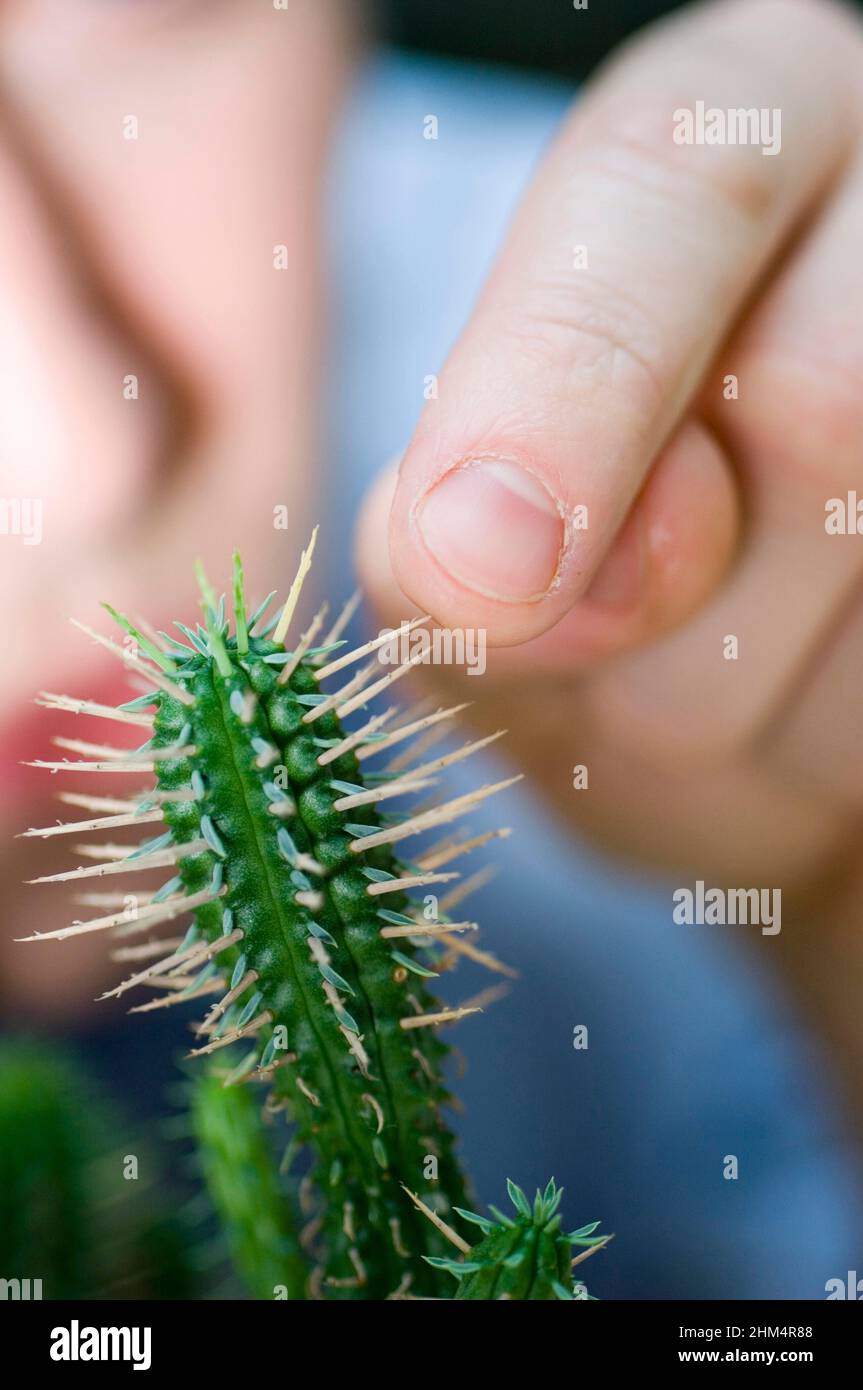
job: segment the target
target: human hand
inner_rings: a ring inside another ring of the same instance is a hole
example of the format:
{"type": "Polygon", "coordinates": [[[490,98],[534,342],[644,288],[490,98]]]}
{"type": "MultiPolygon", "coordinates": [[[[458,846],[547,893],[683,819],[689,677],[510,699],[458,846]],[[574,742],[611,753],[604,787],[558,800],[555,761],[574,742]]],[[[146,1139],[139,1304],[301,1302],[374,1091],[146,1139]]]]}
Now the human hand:
{"type": "Polygon", "coordinates": [[[863,539],[827,534],[824,504],[862,482],[860,443],[863,407],[861,83],[863,38],[851,17],[830,5],[788,0],[706,6],[656,27],[624,52],[580,102],[529,192],[484,294],[446,366],[402,463],[389,517],[391,482],[382,483],[365,519],[360,558],[376,593],[392,605],[380,533],[388,525],[392,574],[406,595],[445,625],[484,629],[493,645],[492,682],[510,685],[520,756],[549,756],[543,771],[561,803],[587,818],[612,817],[627,847],[661,859],[712,858],[717,869],[805,874],[829,847],[863,792],[855,744],[861,730],[855,692],[843,678],[863,646],[863,613],[852,603],[863,573],[863,539]],[[675,144],[673,112],[699,103],[724,109],[757,105],[781,113],[781,148],[675,144]],[[590,796],[571,794],[571,761],[590,764],[590,796]],[[706,796],[711,824],[691,824],[706,796]],[[587,266],[573,267],[578,246],[586,247],[587,266]],[[561,719],[546,727],[546,712],[560,707],[561,719]]]}
{"type": "Polygon", "coordinates": [[[862,153],[863,39],[855,17],[836,6],[803,0],[750,0],[694,8],[650,29],[623,50],[584,94],[530,188],[480,301],[439,377],[438,399],[429,402],[395,479],[385,476],[369,501],[358,540],[365,582],[388,617],[405,617],[404,594],[446,627],[485,630],[493,650],[484,682],[463,681],[487,724],[508,723],[510,750],[564,814],[612,848],[646,864],[723,885],[777,887],[799,909],[777,948],[821,998],[827,1016],[852,956],[850,901],[859,901],[859,858],[863,535],[829,533],[830,501],[862,489],[863,379],[862,153]],[[708,111],[764,110],[756,144],[685,144],[673,137],[700,102],[708,111]],[[574,766],[587,768],[588,788],[573,789],[574,766]],[[830,900],[846,885],[852,896],[837,910],[830,900]]]}

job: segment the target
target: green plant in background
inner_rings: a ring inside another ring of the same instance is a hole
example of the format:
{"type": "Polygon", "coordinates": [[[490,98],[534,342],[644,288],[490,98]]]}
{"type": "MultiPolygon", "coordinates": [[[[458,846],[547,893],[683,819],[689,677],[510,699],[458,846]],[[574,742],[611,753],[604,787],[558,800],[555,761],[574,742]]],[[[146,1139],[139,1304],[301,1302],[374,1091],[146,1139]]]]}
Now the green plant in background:
{"type": "Polygon", "coordinates": [[[187,1244],[179,1224],[153,1195],[159,1172],[151,1148],[128,1140],[124,1150],[133,1149],[140,1174],[134,1181],[127,1176],[130,1153],[117,1148],[117,1134],[127,1127],[60,1047],[25,1041],[0,1043],[0,1278],[30,1282],[30,1298],[189,1298],[195,1291],[187,1244]]]}
{"type": "MultiPolygon", "coordinates": [[[[99,817],[27,833],[49,835],[153,826],[140,845],[80,846],[81,852],[102,861],[37,881],[70,881],[157,869],[168,878],[151,894],[97,893],[83,900],[116,911],[33,938],[43,940],[105,930],[124,940],[114,954],[136,968],[111,994],[150,985],[158,994],[139,1011],[213,997],[197,1029],[195,1056],[230,1050],[221,1081],[207,1073],[191,1107],[211,1193],[235,1233],[233,1249],[251,1288],[270,1297],[276,1284],[301,1296],[300,1253],[245,1101],[220,1099],[218,1091],[265,1082],[271,1108],[289,1111],[297,1142],[311,1155],[317,1200],[308,1290],[329,1298],[452,1297],[452,1217],[469,1199],[442,1111],[450,1098],[442,1074],[448,1051],[439,1029],[479,1009],[475,1003],[443,1008],[428,983],[464,955],[496,970],[507,969],[469,940],[477,924],[449,916],[445,897],[435,912],[410,895],[459,878],[448,865],[506,830],[446,842],[402,859],[395,849],[437,827],[448,826],[518,779],[510,778],[415,813],[392,814],[390,802],[427,790],[441,770],[488,745],[498,734],[423,762],[425,746],[462,708],[444,709],[397,724],[393,707],[344,725],[427,655],[424,648],[388,670],[379,659],[395,647],[391,632],[348,652],[339,651],[350,607],[324,637],[325,607],[290,648],[286,641],[314,547],[314,535],[281,612],[264,622],[273,595],[248,617],[240,557],[234,562],[233,629],[201,570],[204,626],[176,625],[184,640],[142,629],[109,608],[126,635],[124,648],[90,633],[149,683],[143,695],[116,709],[62,696],[43,695],[44,704],[142,727],[147,741],[135,751],[65,739],[56,742],[86,760],[41,764],[55,770],[153,774],[153,789],[127,799],[66,795],[99,817]],[[414,737],[416,749],[379,772],[369,760],[414,737]],[[183,936],[159,935],[191,911],[194,921],[183,936]],[[422,1188],[421,1210],[405,1192],[422,1188]]],[[[573,1283],[560,1267],[562,1240],[547,1229],[556,1216],[541,1202],[529,1232],[516,1225],[520,1246],[489,1231],[480,1249],[483,1268],[505,1248],[500,1288],[512,1297],[571,1297],[573,1283]],[[511,1277],[514,1260],[535,1245],[555,1250],[554,1277],[511,1277]]],[[[469,1272],[460,1280],[458,1297],[488,1297],[489,1279],[469,1272]]],[[[420,617],[397,630],[396,643],[427,621],[420,617]]]]}
{"type": "Polygon", "coordinates": [[[235,1271],[253,1297],[305,1299],[309,1267],[299,1243],[291,1194],[281,1180],[260,1110],[248,1086],[224,1086],[225,1074],[212,1063],[189,1083],[187,1098],[196,1163],[235,1271]]]}

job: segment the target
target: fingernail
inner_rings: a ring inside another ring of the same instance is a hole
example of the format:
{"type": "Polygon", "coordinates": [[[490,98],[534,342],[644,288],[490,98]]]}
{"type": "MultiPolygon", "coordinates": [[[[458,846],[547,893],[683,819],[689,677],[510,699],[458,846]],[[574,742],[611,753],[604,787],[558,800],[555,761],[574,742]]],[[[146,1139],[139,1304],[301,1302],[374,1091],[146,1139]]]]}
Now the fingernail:
{"type": "Polygon", "coordinates": [[[476,460],[452,470],[421,499],[416,517],[425,545],[444,570],[463,585],[487,597],[514,603],[537,601],[547,593],[557,574],[564,540],[562,513],[548,489],[532,474],[511,461],[476,460]]]}

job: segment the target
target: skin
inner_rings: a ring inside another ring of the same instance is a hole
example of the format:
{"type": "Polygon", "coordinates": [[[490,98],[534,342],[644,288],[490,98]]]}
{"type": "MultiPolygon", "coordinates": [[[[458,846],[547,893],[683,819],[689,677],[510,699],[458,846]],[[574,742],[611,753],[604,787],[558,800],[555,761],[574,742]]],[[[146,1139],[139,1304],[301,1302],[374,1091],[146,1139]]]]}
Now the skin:
{"type": "MultiPolygon", "coordinates": [[[[390,620],[410,613],[398,591],[447,626],[485,629],[492,651],[479,702],[483,727],[510,726],[509,750],[571,823],[631,860],[669,872],[674,883],[783,889],[783,927],[777,937],[727,929],[783,972],[832,1042],[859,1117],[863,1055],[860,1020],[861,778],[859,693],[863,635],[863,538],[825,533],[825,502],[860,487],[863,399],[861,110],[863,50],[857,17],[835,6],[796,0],[751,0],[696,7],[651,28],[614,55],[567,120],[528,190],[477,306],[440,373],[438,398],[428,404],[397,471],[384,476],[368,502],[358,540],[360,567],[390,620]],[[783,145],[775,157],[750,146],[675,145],[670,114],[701,99],[708,106],[781,108],[783,145]],[[516,516],[510,495],[462,483],[478,458],[522,467],[531,499],[540,483],[557,505],[516,516]],[[455,502],[485,520],[473,545],[459,548],[458,517],[441,500],[450,476],[455,502]],[[540,597],[534,591],[550,546],[554,580],[540,597]],[[572,790],[573,765],[588,766],[589,791],[572,790]],[[587,531],[559,525],[587,503],[587,531]],[[573,269],[572,245],[588,246],[588,268],[573,269]],[[503,537],[499,584],[490,537],[503,537]],[[722,656],[728,634],[738,637],[738,660],[722,656]],[[723,391],[729,372],[738,378],[737,400],[723,391]],[[513,599],[514,575],[529,601],[513,599]]],[[[477,681],[464,680],[454,694],[476,696],[477,681]]]]}
{"type": "MultiPolygon", "coordinates": [[[[831,1041],[862,1114],[858,856],[863,783],[858,752],[863,540],[825,534],[824,503],[859,484],[863,405],[861,92],[863,42],[856,17],[823,0],[721,0],[645,29],[596,75],[541,166],[402,461],[398,477],[384,473],[359,522],[357,545],[362,578],[387,619],[423,609],[447,626],[484,628],[492,648],[480,698],[483,728],[508,723],[512,756],[564,816],[611,850],[687,882],[783,888],[782,935],[745,940],[784,972],[831,1041]],[[674,144],[671,113],[702,99],[708,106],[780,108],[783,144],[772,158],[752,146],[674,144]],[[496,521],[458,551],[458,524],[445,515],[444,478],[472,487],[478,458],[493,462],[484,513],[496,521]],[[495,535],[507,544],[502,588],[489,580],[495,535]],[[589,767],[589,792],[572,790],[573,764],[589,767]],[[527,522],[513,503],[514,496],[540,503],[527,522]],[[738,636],[739,660],[723,660],[726,635],[738,636]],[[586,246],[588,266],[575,268],[573,246],[586,246]],[[725,398],[728,373],[739,381],[738,399],[725,398]],[[578,506],[589,514],[587,530],[572,525],[578,506]]],[[[45,498],[46,534],[41,547],[0,546],[0,617],[17,661],[2,664],[5,754],[42,753],[23,705],[40,686],[111,699],[115,677],[57,617],[91,617],[101,597],[164,622],[195,603],[188,581],[190,535],[214,572],[234,544],[244,547],[264,583],[283,584],[316,509],[316,371],[323,291],[319,272],[321,167],[359,37],[350,28],[357,7],[330,0],[292,0],[288,15],[238,0],[153,0],[148,5],[8,0],[0,14],[0,326],[3,495],[45,498]],[[272,247],[286,243],[296,275],[273,272],[272,247]],[[140,375],[140,400],[124,402],[119,384],[129,371],[140,375]],[[290,540],[271,526],[276,504],[290,507],[290,540]],[[121,138],[128,112],[140,118],[139,142],[121,138]]],[[[31,1008],[57,1006],[56,963],[18,948],[4,964],[8,986],[31,1008]]],[[[86,943],[62,954],[63,1000],[77,1008],[103,949],[86,943]]],[[[4,812],[11,829],[44,788],[17,782],[4,812]]],[[[30,892],[15,935],[51,914],[30,892]]],[[[32,876],[21,851],[14,877],[32,876]]]]}
{"type": "MultiPolygon", "coordinates": [[[[239,545],[254,575],[256,603],[296,565],[296,536],[308,536],[318,471],[316,401],[324,292],[320,269],[322,168],[358,41],[341,0],[293,0],[287,14],[239,0],[154,0],[106,5],[99,0],[4,0],[0,19],[0,496],[43,499],[42,544],[25,547],[14,535],[0,539],[0,620],[13,661],[2,662],[0,744],[4,775],[2,872],[7,916],[2,965],[3,988],[27,1012],[81,1012],[109,970],[104,945],[95,940],[60,957],[11,946],[11,938],[70,915],[68,895],[18,887],[44,864],[44,845],[9,839],[25,825],[48,825],[58,816],[57,783],[19,765],[23,757],[50,756],[49,734],[88,737],[75,719],[64,725],[30,705],[39,688],[75,693],[110,702],[124,698],[125,674],[67,624],[71,615],[107,632],[98,605],[104,598],[161,626],[199,611],[190,561],[198,552],[212,575],[222,575],[231,550],[239,545]],[[294,274],[273,269],[273,247],[286,244],[294,274]],[[139,375],[139,400],[123,399],[123,380],[129,372],[139,375]],[[123,139],[126,115],[138,116],[139,139],[123,139]],[[274,529],[274,507],[287,507],[289,531],[274,529]]],[[[106,724],[106,741],[123,740],[106,724]]]]}

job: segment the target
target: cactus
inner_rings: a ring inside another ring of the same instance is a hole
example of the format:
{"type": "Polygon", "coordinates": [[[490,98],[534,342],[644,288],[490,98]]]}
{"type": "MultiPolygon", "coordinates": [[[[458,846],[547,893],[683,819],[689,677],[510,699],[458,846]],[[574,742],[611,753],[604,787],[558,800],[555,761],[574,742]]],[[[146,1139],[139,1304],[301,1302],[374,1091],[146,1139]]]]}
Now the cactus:
{"type": "MultiPolygon", "coordinates": [[[[599,1223],[591,1224],[569,1234],[562,1234],[559,1208],[564,1190],[551,1179],[542,1193],[538,1188],[532,1205],[521,1188],[509,1179],[507,1188],[516,1215],[510,1218],[491,1206],[492,1220],[460,1207],[456,1214],[482,1231],[482,1239],[473,1248],[454,1231],[446,1231],[451,1243],[465,1256],[461,1261],[451,1257],[425,1257],[436,1267],[452,1274],[459,1282],[455,1298],[471,1300],[566,1301],[591,1298],[581,1281],[572,1282],[572,1268],[606,1245],[610,1237],[594,1235],[599,1223]],[[583,1246],[583,1253],[574,1257],[572,1251],[583,1246]]],[[[434,1216],[414,1194],[410,1194],[418,1207],[434,1222],[434,1216]]]]}
{"type": "MultiPolygon", "coordinates": [[[[469,941],[476,923],[451,920],[444,909],[428,922],[411,892],[457,879],[447,865],[507,830],[453,840],[403,861],[394,848],[435,827],[448,826],[519,779],[512,777],[414,814],[390,814],[390,802],[428,789],[439,771],[490,744],[499,733],[408,768],[370,772],[368,760],[416,736],[425,747],[462,706],[394,724],[394,708],[366,718],[349,733],[342,722],[405,675],[425,651],[379,676],[382,648],[393,649],[391,632],[346,653],[341,638],[351,605],[323,637],[326,605],[290,648],[286,641],[314,548],[314,533],[284,605],[274,619],[264,620],[274,594],[249,617],[240,558],[234,556],[233,629],[199,565],[204,626],[176,625],[182,639],[141,629],[106,605],[125,635],[125,647],[89,632],[150,684],[143,695],[117,708],[46,694],[45,705],[139,726],[148,737],[136,751],[64,739],[55,742],[85,760],[34,764],[56,771],[151,773],[155,786],[127,800],[66,795],[72,803],[106,815],[29,834],[87,833],[131,826],[154,827],[138,846],[80,847],[102,861],[36,881],[56,881],[160,870],[167,880],[145,898],[100,892],[86,901],[119,910],[31,938],[45,941],[104,929],[124,938],[147,933],[148,941],[115,952],[137,967],[110,995],[149,985],[159,994],[136,1011],[214,997],[197,1029],[196,1057],[229,1048],[228,1084],[267,1083],[271,1107],[289,1110],[299,1143],[309,1150],[319,1199],[319,1254],[311,1279],[311,1292],[333,1298],[450,1297],[447,1218],[469,1200],[442,1110],[449,1098],[443,1074],[448,1051],[439,1030],[480,1009],[475,1003],[443,1008],[430,993],[429,982],[464,955],[504,974],[508,968],[469,941]],[[195,919],[182,938],[152,935],[190,911],[195,919]],[[422,1184],[427,1201],[422,1210],[403,1191],[422,1184]]],[[[230,1162],[222,1129],[210,1130],[206,1108],[198,1112],[202,1135],[220,1165],[230,1162]]],[[[253,1282],[268,1287],[273,1268],[262,1261],[253,1282]]],[[[401,625],[396,641],[427,621],[421,617],[401,625]]]]}
{"type": "Polygon", "coordinates": [[[7,1280],[30,1281],[30,1296],[48,1299],[112,1297],[187,1298],[195,1291],[189,1253],[178,1223],[154,1197],[154,1176],[159,1174],[151,1149],[127,1138],[124,1147],[136,1149],[151,1180],[125,1181],[123,1173],[127,1157],[117,1147],[116,1133],[129,1128],[80,1068],[57,1046],[10,1040],[0,1045],[0,1275],[7,1280]]]}
{"type": "Polygon", "coordinates": [[[98,1276],[87,1229],[94,1202],[87,1172],[100,1151],[101,1126],[83,1092],[80,1075],[67,1060],[35,1045],[6,1043],[0,1051],[0,1249],[3,1277],[42,1280],[42,1297],[80,1296],[96,1286],[98,1276]]]}
{"type": "Polygon", "coordinates": [[[281,1185],[259,1110],[247,1086],[224,1086],[225,1074],[211,1063],[190,1079],[186,1095],[197,1164],[236,1272],[254,1298],[305,1299],[309,1267],[300,1247],[290,1197],[281,1185]]]}

